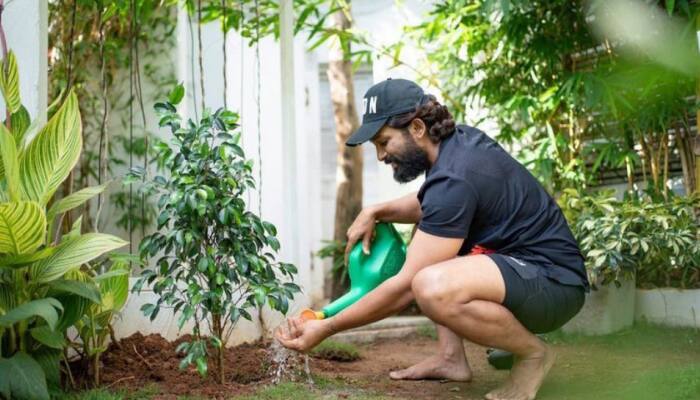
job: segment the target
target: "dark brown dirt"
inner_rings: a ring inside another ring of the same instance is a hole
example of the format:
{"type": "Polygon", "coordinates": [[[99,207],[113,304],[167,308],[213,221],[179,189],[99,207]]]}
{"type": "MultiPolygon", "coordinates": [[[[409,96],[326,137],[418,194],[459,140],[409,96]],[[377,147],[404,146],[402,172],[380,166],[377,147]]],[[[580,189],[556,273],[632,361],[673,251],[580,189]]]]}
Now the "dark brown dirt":
{"type": "MultiPolygon", "coordinates": [[[[170,343],[159,335],[144,336],[137,333],[114,344],[102,356],[102,386],[132,390],[153,385],[158,389],[157,399],[175,399],[179,396],[185,395],[212,398],[229,398],[254,392],[262,386],[271,383],[273,370],[268,342],[260,342],[228,348],[225,355],[226,363],[226,384],[218,384],[213,374],[214,360],[210,360],[210,374],[204,379],[192,367],[185,370],[178,368],[183,355],[175,351],[180,342],[191,339],[186,336],[170,343]]],[[[340,380],[353,386],[357,385],[392,397],[409,398],[463,398],[468,384],[470,392],[474,394],[475,384],[430,382],[396,382],[388,378],[388,371],[406,367],[433,354],[437,345],[433,339],[419,337],[382,341],[360,347],[361,360],[349,362],[337,362],[314,358],[309,361],[313,375],[340,380]]],[[[485,392],[499,382],[502,374],[493,370],[485,361],[485,348],[467,343],[467,353],[479,385],[485,392]]],[[[89,379],[84,369],[76,366],[74,373],[83,388],[89,379]]],[[[303,381],[301,357],[290,361],[297,364],[290,369],[298,371],[298,379],[303,381]]]]}
{"type": "MultiPolygon", "coordinates": [[[[103,387],[133,390],[154,384],[159,390],[158,399],[175,399],[181,395],[200,396],[210,398],[229,398],[233,396],[254,392],[262,384],[270,383],[272,379],[273,367],[269,341],[244,344],[226,349],[225,358],[225,384],[219,384],[215,377],[215,358],[209,359],[209,374],[203,379],[192,366],[182,371],[179,366],[184,354],[175,351],[181,342],[192,340],[188,334],[173,342],[169,342],[160,335],[154,334],[144,336],[138,333],[129,337],[122,339],[116,344],[111,344],[109,348],[101,357],[101,383],[103,387]]],[[[79,388],[88,388],[92,382],[84,365],[73,364],[72,369],[79,388]]],[[[312,359],[311,366],[314,371],[334,371],[333,363],[329,361],[312,359]]],[[[290,361],[293,371],[302,371],[301,357],[296,357],[290,361]]],[[[288,373],[285,378],[290,378],[288,373]]]]}

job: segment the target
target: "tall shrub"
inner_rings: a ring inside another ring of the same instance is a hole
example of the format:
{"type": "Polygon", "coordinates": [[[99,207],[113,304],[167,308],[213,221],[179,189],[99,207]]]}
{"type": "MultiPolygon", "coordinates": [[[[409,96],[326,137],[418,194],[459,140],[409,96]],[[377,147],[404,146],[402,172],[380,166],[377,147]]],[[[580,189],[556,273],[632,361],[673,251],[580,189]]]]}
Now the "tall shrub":
{"type": "Polygon", "coordinates": [[[219,383],[224,381],[224,347],[240,317],[251,320],[249,310],[266,304],[283,313],[287,313],[289,301],[300,289],[295,283],[283,281],[292,278],[297,271],[295,265],[275,261],[275,254],[280,248],[275,227],[247,209],[244,197],[247,190],[254,188],[252,165],[239,145],[238,114],[221,109],[213,113],[206,112],[200,121],[183,122],[175,107],[185,94],[181,85],[172,91],[168,101],[155,105],[161,127],[169,127],[172,134],[171,144],[162,143],[156,144],[158,162],[167,174],[163,176],[155,176],[147,187],[159,194],[158,232],[145,237],[140,246],[141,255],[144,259],[158,255],[153,268],[145,270],[134,289],[138,291],[147,283],[159,297],[156,303],[143,305],[142,311],[153,320],[163,307],[171,307],[179,314],[178,325],[181,329],[188,322],[194,322],[194,339],[181,345],[179,349],[186,353],[180,367],[194,364],[201,375],[207,374],[208,342],[215,348],[219,383]]]}

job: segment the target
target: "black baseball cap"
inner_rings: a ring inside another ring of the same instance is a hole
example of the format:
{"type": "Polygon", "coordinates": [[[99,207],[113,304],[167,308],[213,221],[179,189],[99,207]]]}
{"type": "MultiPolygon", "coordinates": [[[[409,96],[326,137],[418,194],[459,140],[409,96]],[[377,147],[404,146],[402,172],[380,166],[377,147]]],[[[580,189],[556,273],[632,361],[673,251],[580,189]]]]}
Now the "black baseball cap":
{"type": "Polygon", "coordinates": [[[414,82],[404,79],[388,79],[378,83],[369,88],[363,98],[362,110],[363,114],[361,127],[345,142],[349,146],[359,145],[373,138],[391,117],[413,111],[425,102],[427,98],[422,88],[414,82]]]}

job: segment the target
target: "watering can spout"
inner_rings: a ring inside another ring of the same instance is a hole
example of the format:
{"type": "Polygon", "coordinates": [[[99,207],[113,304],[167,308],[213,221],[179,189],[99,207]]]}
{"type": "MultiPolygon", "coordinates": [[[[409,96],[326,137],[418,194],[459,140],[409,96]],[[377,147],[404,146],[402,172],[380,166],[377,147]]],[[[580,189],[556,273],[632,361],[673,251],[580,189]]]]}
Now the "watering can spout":
{"type": "Polygon", "coordinates": [[[321,311],[315,311],[311,309],[307,308],[308,309],[305,309],[301,312],[300,317],[304,320],[317,320],[324,319],[325,317],[324,313],[321,311]]]}
{"type": "Polygon", "coordinates": [[[386,223],[378,223],[375,228],[375,235],[369,254],[363,253],[362,242],[358,242],[351,251],[348,263],[348,272],[350,280],[350,291],[326,306],[320,311],[306,309],[302,311],[301,318],[305,320],[320,319],[331,317],[351,305],[392,276],[396,275],[403,265],[406,255],[406,247],[401,237],[392,224],[386,223]]]}

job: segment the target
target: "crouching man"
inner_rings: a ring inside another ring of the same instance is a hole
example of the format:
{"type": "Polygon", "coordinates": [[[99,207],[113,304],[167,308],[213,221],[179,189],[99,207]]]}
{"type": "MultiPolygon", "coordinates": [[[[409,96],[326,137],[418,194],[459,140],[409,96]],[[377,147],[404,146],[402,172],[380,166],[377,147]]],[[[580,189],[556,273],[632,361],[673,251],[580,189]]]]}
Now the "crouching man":
{"type": "Polygon", "coordinates": [[[345,143],[351,147],[370,140],[376,148],[378,159],[392,166],[396,181],[408,182],[425,173],[425,182],[417,193],[363,209],[348,231],[348,251],[361,239],[367,252],[376,221],[419,224],[408,249],[406,261],[401,271],[341,313],[329,319],[305,321],[294,317],[276,331],[276,337],[285,347],[306,352],[332,334],[376,321],[397,313],[415,299],[424,314],[437,324],[439,345],[434,356],[404,370],[390,372],[391,379],[445,379],[468,382],[472,375],[463,349],[462,338],[478,344],[510,351],[516,358],[508,381],[485,396],[491,400],[532,400],[555,360],[555,352],[535,335],[558,329],[580,310],[589,287],[582,256],[562,213],[553,199],[527,170],[483,132],[468,126],[456,125],[448,110],[413,82],[401,79],[390,79],[372,86],[365,95],[363,125],[345,143]],[[490,254],[468,255],[476,245],[492,250],[490,254]]]}

